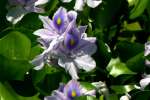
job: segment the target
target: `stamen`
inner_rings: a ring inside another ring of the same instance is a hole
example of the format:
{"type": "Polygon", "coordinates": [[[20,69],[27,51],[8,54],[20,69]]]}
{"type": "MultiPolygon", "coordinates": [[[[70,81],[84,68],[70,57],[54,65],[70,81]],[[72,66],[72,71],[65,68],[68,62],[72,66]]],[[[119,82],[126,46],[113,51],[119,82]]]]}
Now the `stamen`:
{"type": "Polygon", "coordinates": [[[76,91],[74,89],[71,94],[73,98],[74,97],[76,96],[76,91]]]}
{"type": "Polygon", "coordinates": [[[57,24],[60,25],[61,24],[61,20],[60,16],[57,20],[57,24]]]}
{"type": "Polygon", "coordinates": [[[75,40],[73,39],[70,40],[70,45],[73,46],[75,45],[75,40]]]}

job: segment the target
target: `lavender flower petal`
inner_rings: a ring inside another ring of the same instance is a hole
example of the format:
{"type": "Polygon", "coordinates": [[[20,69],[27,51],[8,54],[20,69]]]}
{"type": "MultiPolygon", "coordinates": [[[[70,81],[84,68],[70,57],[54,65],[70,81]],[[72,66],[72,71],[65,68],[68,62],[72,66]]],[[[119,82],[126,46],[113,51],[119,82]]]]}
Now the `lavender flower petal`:
{"type": "Polygon", "coordinates": [[[79,79],[78,75],[77,74],[77,69],[73,62],[70,62],[69,58],[68,60],[64,59],[66,60],[62,59],[59,59],[58,61],[58,65],[59,65],[64,68],[67,70],[65,71],[68,71],[72,78],[73,79],[79,79]]]}
{"type": "Polygon", "coordinates": [[[45,39],[51,41],[57,37],[58,35],[54,33],[56,32],[51,33],[53,32],[46,29],[40,29],[36,31],[32,34],[36,35],[45,40],[45,39]]]}
{"type": "Polygon", "coordinates": [[[62,2],[67,3],[71,2],[73,0],[61,0],[62,2]]]}
{"type": "Polygon", "coordinates": [[[55,32],[55,31],[54,27],[52,23],[54,23],[48,18],[50,17],[45,16],[41,16],[40,14],[39,18],[43,23],[43,27],[51,31],[55,32]]]}
{"type": "Polygon", "coordinates": [[[87,5],[92,8],[93,8],[97,7],[101,2],[102,4],[102,0],[87,0],[87,5]]]}
{"type": "Polygon", "coordinates": [[[39,13],[44,13],[45,12],[43,8],[37,7],[36,8],[33,4],[33,6],[29,5],[31,6],[26,6],[25,8],[27,11],[39,13]]]}
{"type": "Polygon", "coordinates": [[[67,98],[68,97],[63,94],[63,93],[56,90],[56,91],[53,92],[52,96],[48,96],[43,99],[45,100],[70,100],[67,98]]]}
{"type": "Polygon", "coordinates": [[[83,0],[76,0],[76,2],[74,8],[75,10],[82,11],[85,4],[85,1],[83,0]]]}
{"type": "Polygon", "coordinates": [[[44,53],[39,55],[31,61],[32,64],[36,66],[37,67],[34,67],[35,70],[39,70],[43,68],[44,64],[45,53],[44,55],[44,53]]]}
{"type": "MultiPolygon", "coordinates": [[[[144,56],[148,56],[150,53],[150,42],[146,42],[148,43],[145,43],[145,47],[144,56]]],[[[149,68],[150,66],[150,61],[146,59],[145,63],[149,68]]]]}
{"type": "Polygon", "coordinates": [[[35,6],[43,5],[49,2],[51,0],[38,0],[35,2],[35,6]]]}
{"type": "Polygon", "coordinates": [[[19,21],[24,17],[24,15],[28,13],[28,11],[27,11],[20,6],[16,6],[18,7],[15,7],[9,10],[6,16],[7,20],[13,23],[14,24],[15,24],[19,21]]]}
{"type": "Polygon", "coordinates": [[[143,79],[140,80],[140,84],[142,90],[143,89],[148,85],[150,84],[150,76],[149,75],[143,79]]]}
{"type": "Polygon", "coordinates": [[[83,55],[85,56],[78,57],[74,60],[75,64],[79,69],[83,69],[88,72],[92,70],[96,67],[96,64],[94,60],[95,59],[91,59],[93,58],[88,55],[83,55]]]}
{"type": "Polygon", "coordinates": [[[77,54],[81,55],[79,54],[85,55],[83,54],[91,55],[95,53],[97,49],[97,47],[95,43],[93,43],[95,39],[96,38],[86,38],[86,40],[80,40],[80,42],[78,46],[78,47],[73,50],[73,53],[77,54]]]}
{"type": "Polygon", "coordinates": [[[68,18],[71,23],[72,20],[76,20],[77,18],[77,12],[75,11],[69,11],[68,14],[68,18]]]}
{"type": "Polygon", "coordinates": [[[81,33],[85,33],[85,32],[87,28],[87,26],[79,26],[79,28],[78,28],[80,32],[81,33]]]}
{"type": "Polygon", "coordinates": [[[67,10],[65,9],[66,8],[60,7],[55,13],[53,17],[53,24],[54,26],[58,31],[60,33],[64,32],[65,27],[66,29],[66,24],[68,23],[67,10]]]}

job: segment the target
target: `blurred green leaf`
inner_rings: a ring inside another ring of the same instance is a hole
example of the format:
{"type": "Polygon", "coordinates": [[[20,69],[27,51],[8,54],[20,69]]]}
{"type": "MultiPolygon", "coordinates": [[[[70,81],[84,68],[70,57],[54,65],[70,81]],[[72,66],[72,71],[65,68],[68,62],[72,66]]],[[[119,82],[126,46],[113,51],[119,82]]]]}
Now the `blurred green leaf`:
{"type": "Polygon", "coordinates": [[[123,42],[118,42],[116,46],[116,51],[118,54],[121,60],[124,62],[131,58],[144,51],[144,45],[139,43],[131,43],[127,41],[121,41],[123,42]]]}
{"type": "Polygon", "coordinates": [[[108,96],[109,100],[119,100],[117,95],[115,94],[109,94],[109,98],[108,96]]]}
{"type": "Polygon", "coordinates": [[[41,53],[42,53],[43,50],[40,45],[37,45],[31,48],[30,56],[30,60],[34,59],[35,57],[41,53]]]}
{"type": "Polygon", "coordinates": [[[115,91],[116,94],[124,94],[129,92],[133,90],[134,88],[135,90],[135,86],[133,85],[123,85],[125,86],[119,85],[115,85],[117,86],[112,85],[111,88],[114,92],[115,91]]]}
{"type": "Polygon", "coordinates": [[[0,56],[0,67],[1,65],[0,70],[1,75],[0,76],[0,80],[22,80],[24,79],[24,75],[25,75],[27,71],[30,71],[28,70],[32,68],[32,67],[29,63],[28,61],[13,60],[8,59],[2,56],[0,56]]]}
{"type": "Polygon", "coordinates": [[[112,58],[109,63],[107,67],[107,71],[109,71],[109,74],[113,76],[114,77],[116,77],[123,74],[135,74],[137,73],[130,71],[132,70],[129,70],[125,63],[122,63],[119,58],[112,58]]]}
{"type": "Polygon", "coordinates": [[[50,66],[45,66],[42,70],[36,71],[34,70],[32,74],[33,76],[32,75],[33,79],[33,82],[38,91],[39,91],[43,94],[45,95],[49,95],[52,91],[57,89],[59,88],[59,84],[62,80],[63,73],[59,70],[53,66],[54,67],[50,66]]]}
{"type": "Polygon", "coordinates": [[[25,97],[21,96],[16,93],[15,92],[9,85],[10,84],[4,83],[6,84],[0,83],[0,100],[41,100],[38,98],[38,94],[34,96],[30,97],[25,97]]]}
{"type": "Polygon", "coordinates": [[[140,72],[140,73],[144,71],[145,67],[145,59],[143,51],[142,53],[140,53],[133,57],[128,60],[127,60],[126,64],[129,69],[135,72],[140,72]]]}
{"type": "Polygon", "coordinates": [[[96,88],[90,83],[86,82],[80,82],[81,86],[88,90],[92,90],[96,88]]]}
{"type": "Polygon", "coordinates": [[[0,54],[9,59],[18,60],[27,60],[29,59],[31,44],[30,40],[24,35],[23,34],[19,32],[14,31],[12,32],[11,32],[2,38],[0,40],[0,49],[1,47],[0,52],[0,54]]]}
{"type": "Polygon", "coordinates": [[[132,95],[131,94],[132,100],[149,100],[150,98],[150,91],[148,90],[146,91],[141,91],[137,92],[132,95]]]}
{"type": "Polygon", "coordinates": [[[97,100],[95,97],[91,96],[79,96],[81,97],[76,97],[75,100],[97,100]]]}
{"type": "Polygon", "coordinates": [[[102,28],[112,25],[116,20],[117,22],[118,16],[116,15],[120,12],[119,11],[124,4],[126,3],[125,0],[112,0],[114,1],[110,0],[105,0],[107,1],[103,1],[103,3],[98,7],[92,10],[91,14],[94,20],[94,24],[98,27],[96,28],[102,28]]]}
{"type": "Polygon", "coordinates": [[[139,22],[135,22],[128,24],[130,23],[124,22],[124,29],[122,30],[129,31],[141,31],[142,29],[142,28],[139,22]]]}
{"type": "Polygon", "coordinates": [[[15,27],[19,28],[23,28],[22,27],[27,29],[30,30],[34,30],[34,31],[42,27],[42,23],[39,18],[38,16],[40,15],[36,13],[27,13],[29,14],[25,15],[21,21],[17,23],[15,27]]]}
{"type": "Polygon", "coordinates": [[[140,16],[144,11],[147,6],[149,0],[136,0],[134,7],[130,12],[129,18],[132,19],[134,19],[140,16]]]}

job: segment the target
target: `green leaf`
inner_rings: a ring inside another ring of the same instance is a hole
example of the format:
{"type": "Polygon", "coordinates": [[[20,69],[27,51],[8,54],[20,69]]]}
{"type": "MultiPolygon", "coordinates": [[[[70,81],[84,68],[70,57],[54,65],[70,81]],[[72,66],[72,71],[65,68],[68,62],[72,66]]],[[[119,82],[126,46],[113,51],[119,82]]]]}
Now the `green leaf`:
{"type": "Polygon", "coordinates": [[[1,75],[0,76],[0,80],[22,80],[24,79],[24,75],[25,75],[27,71],[30,71],[28,70],[32,68],[32,67],[29,63],[28,61],[13,60],[5,58],[6,57],[0,56],[0,67],[1,65],[0,70],[1,75]]]}
{"type": "Polygon", "coordinates": [[[128,60],[127,60],[126,64],[129,69],[135,72],[140,72],[140,73],[144,71],[145,65],[145,59],[143,51],[142,53],[140,53],[133,57],[128,60]]]}
{"type": "Polygon", "coordinates": [[[41,92],[39,93],[46,95],[50,95],[50,93],[54,90],[58,89],[59,88],[59,84],[62,80],[63,72],[62,72],[55,67],[53,66],[45,66],[42,70],[36,71],[34,70],[32,74],[33,80],[33,82],[37,90],[41,92]]]}
{"type": "Polygon", "coordinates": [[[144,51],[144,45],[139,43],[131,43],[127,41],[123,41],[118,43],[117,43],[116,47],[116,51],[118,54],[121,60],[124,62],[131,58],[144,51]]]}
{"type": "Polygon", "coordinates": [[[148,90],[146,91],[141,91],[137,92],[132,95],[131,94],[132,100],[149,100],[150,96],[150,91],[148,90]]]}
{"type": "Polygon", "coordinates": [[[107,100],[119,100],[117,95],[115,94],[109,94],[109,98],[108,96],[109,99],[107,100]]]}
{"type": "Polygon", "coordinates": [[[124,29],[122,30],[131,31],[141,31],[142,29],[142,28],[139,23],[140,22],[135,22],[128,24],[130,23],[124,22],[124,29]]]}
{"type": "Polygon", "coordinates": [[[147,5],[149,1],[150,0],[136,0],[134,7],[130,12],[129,18],[132,19],[134,19],[140,16],[144,11],[147,6],[147,5]]]}
{"type": "Polygon", "coordinates": [[[31,48],[30,56],[30,60],[34,59],[35,57],[41,53],[42,53],[43,50],[40,45],[37,45],[31,48]]]}
{"type": "Polygon", "coordinates": [[[90,83],[86,82],[80,82],[81,86],[84,86],[82,87],[88,90],[92,90],[96,88],[90,83]]]}
{"type": "Polygon", "coordinates": [[[2,38],[0,40],[0,49],[1,47],[0,52],[0,54],[7,58],[15,60],[28,60],[30,53],[31,43],[29,39],[24,35],[19,32],[14,31],[12,32],[11,32],[2,38]]]}
{"type": "Polygon", "coordinates": [[[81,97],[76,97],[75,100],[97,100],[95,97],[91,96],[79,96],[81,97]]]}
{"type": "Polygon", "coordinates": [[[107,71],[109,71],[109,74],[113,76],[114,77],[116,77],[123,74],[135,74],[137,73],[133,72],[129,69],[128,68],[125,63],[122,63],[119,58],[112,58],[109,63],[107,67],[107,71]]]}
{"type": "Polygon", "coordinates": [[[100,6],[92,10],[91,14],[94,20],[94,24],[99,28],[101,28],[106,27],[111,25],[116,22],[118,18],[117,16],[119,15],[116,15],[120,12],[119,11],[123,5],[124,4],[126,3],[125,0],[112,0],[114,1],[110,0],[108,0],[104,1],[101,5],[100,3],[100,6]]]}
{"type": "Polygon", "coordinates": [[[10,86],[9,84],[5,83],[6,84],[0,83],[0,100],[41,100],[38,98],[38,94],[34,96],[30,97],[25,97],[21,96],[16,93],[15,92],[10,86]]]}
{"type": "MultiPolygon", "coordinates": [[[[27,14],[26,14],[20,22],[16,24],[17,29],[18,28],[22,28],[22,27],[27,29],[30,30],[34,30],[34,31],[42,27],[42,23],[39,18],[38,16],[40,15],[36,13],[29,13],[27,14]]],[[[26,32],[26,34],[27,34],[27,33],[26,32]]]]}
{"type": "Polygon", "coordinates": [[[134,88],[135,90],[135,85],[127,85],[121,86],[123,85],[118,85],[114,86],[115,85],[111,86],[111,88],[114,92],[115,91],[116,94],[124,94],[129,92],[133,90],[134,88]]]}

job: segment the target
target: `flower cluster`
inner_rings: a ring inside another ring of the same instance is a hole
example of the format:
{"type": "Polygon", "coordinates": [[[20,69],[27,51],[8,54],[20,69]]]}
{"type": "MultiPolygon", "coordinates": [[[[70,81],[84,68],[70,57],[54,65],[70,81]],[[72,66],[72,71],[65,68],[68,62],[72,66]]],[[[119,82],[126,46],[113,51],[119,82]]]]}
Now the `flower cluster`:
{"type": "Polygon", "coordinates": [[[23,16],[27,14],[28,13],[32,12],[43,13],[44,11],[44,9],[38,6],[48,3],[47,2],[49,1],[47,0],[8,0],[9,3],[8,8],[8,12],[6,16],[7,20],[13,23],[14,24],[15,24],[23,18],[23,16]]]}
{"type": "Polygon", "coordinates": [[[87,37],[87,35],[85,32],[87,26],[77,26],[76,24],[77,14],[75,11],[71,11],[67,12],[65,8],[61,7],[56,11],[56,12],[54,15],[52,20],[47,16],[39,16],[39,17],[43,23],[43,27],[45,27],[34,32],[35,35],[39,36],[39,37],[38,41],[42,44],[44,49],[43,53],[39,55],[34,59],[32,60],[32,64],[36,66],[35,69],[37,70],[42,69],[45,63],[48,64],[53,65],[51,64],[57,65],[67,70],[73,79],[77,79],[79,78],[77,74],[80,68],[88,72],[89,71],[93,70],[96,66],[94,59],[90,56],[96,52],[97,48],[95,44],[96,38],[94,37],[87,37]]]}
{"type": "Polygon", "coordinates": [[[80,83],[75,80],[73,80],[69,81],[66,85],[61,84],[63,85],[60,85],[59,89],[54,91],[52,95],[53,96],[48,96],[43,99],[46,100],[74,100],[75,97],[78,97],[82,95],[82,96],[85,95],[95,96],[96,92],[95,90],[89,90],[89,91],[84,88],[80,85],[80,83]]]}

